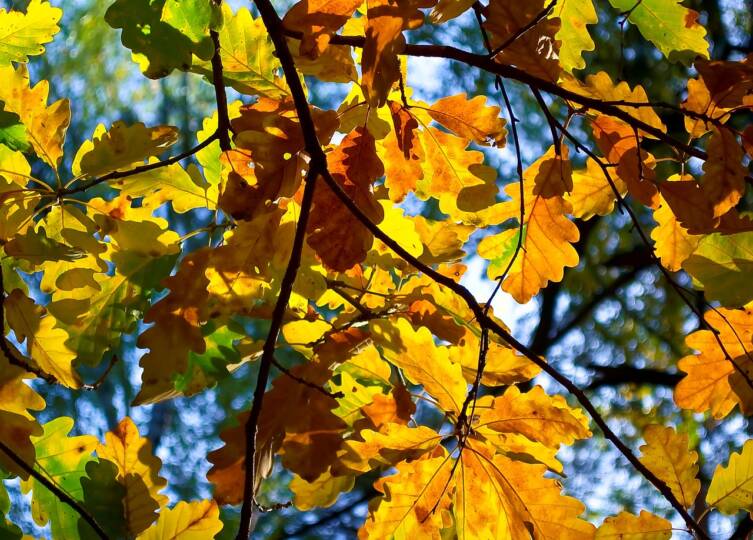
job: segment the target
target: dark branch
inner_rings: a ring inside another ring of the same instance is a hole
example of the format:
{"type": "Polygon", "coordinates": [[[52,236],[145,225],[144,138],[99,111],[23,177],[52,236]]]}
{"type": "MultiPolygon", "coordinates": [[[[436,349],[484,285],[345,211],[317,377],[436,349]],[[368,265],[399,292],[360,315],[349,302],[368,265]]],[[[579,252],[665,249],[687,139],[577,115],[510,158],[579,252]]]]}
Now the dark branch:
{"type": "Polygon", "coordinates": [[[600,366],[592,364],[588,367],[597,372],[597,376],[593,380],[586,388],[586,390],[595,390],[605,386],[617,386],[625,384],[631,384],[661,386],[673,388],[684,377],[680,374],[674,373],[670,373],[660,370],[648,368],[638,368],[627,365],[613,366],[600,366]]]}
{"type": "Polygon", "coordinates": [[[230,124],[225,86],[224,87],[223,69],[221,57],[221,46],[218,32],[211,30],[210,35],[214,45],[215,50],[211,60],[212,70],[212,77],[217,105],[218,119],[218,125],[217,134],[219,139],[220,147],[223,152],[227,151],[231,149],[230,136],[230,124]]]}
{"type": "Polygon", "coordinates": [[[250,533],[250,527],[255,501],[254,484],[255,474],[256,434],[266,388],[274,358],[274,353],[278,336],[289,301],[300,264],[308,220],[313,202],[316,180],[320,169],[326,169],[326,159],[320,145],[304,91],[282,29],[282,23],[269,0],[256,0],[256,5],[259,10],[262,20],[271,38],[293,98],[304,139],[306,150],[311,157],[310,167],[306,176],[303,196],[291,254],[281,285],[279,294],[273,313],[269,331],[263,349],[250,414],[245,426],[246,447],[245,460],[244,494],[237,540],[246,540],[250,533]]]}

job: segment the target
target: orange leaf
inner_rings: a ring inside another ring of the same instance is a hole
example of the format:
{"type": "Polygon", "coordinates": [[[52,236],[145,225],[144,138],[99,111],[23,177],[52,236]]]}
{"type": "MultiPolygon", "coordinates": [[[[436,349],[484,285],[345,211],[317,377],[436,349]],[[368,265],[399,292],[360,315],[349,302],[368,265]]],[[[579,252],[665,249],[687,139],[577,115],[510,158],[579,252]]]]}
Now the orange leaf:
{"type": "Polygon", "coordinates": [[[431,118],[459,136],[465,138],[482,145],[501,147],[505,146],[506,131],[504,127],[506,121],[499,116],[500,110],[498,106],[485,106],[486,96],[476,96],[469,100],[463,93],[442,98],[435,102],[427,111],[431,118]]]}
{"type": "Polygon", "coordinates": [[[749,355],[753,354],[753,311],[720,308],[705,313],[705,319],[718,333],[719,340],[732,359],[734,364],[727,359],[712,330],[700,330],[692,333],[686,339],[687,345],[700,353],[684,357],[678,363],[678,368],[687,374],[676,386],[674,395],[675,403],[682,408],[702,412],[709,410],[714,418],[723,418],[741,401],[739,396],[730,385],[731,376],[736,372],[735,366],[749,374],[746,368],[752,362],[749,355]]]}
{"type": "Polygon", "coordinates": [[[361,0],[300,0],[288,10],[283,19],[286,28],[302,32],[303,36],[300,53],[314,58],[323,52],[329,43],[331,36],[346,23],[357,7],[361,4],[361,0]]]}

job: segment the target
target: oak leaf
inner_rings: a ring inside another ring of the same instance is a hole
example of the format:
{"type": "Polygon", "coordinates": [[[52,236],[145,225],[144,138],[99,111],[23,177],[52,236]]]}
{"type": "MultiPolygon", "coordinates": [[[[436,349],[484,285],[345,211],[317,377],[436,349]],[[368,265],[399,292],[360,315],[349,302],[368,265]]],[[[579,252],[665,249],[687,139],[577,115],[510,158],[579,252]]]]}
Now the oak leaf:
{"type": "Polygon", "coordinates": [[[644,430],[644,437],[646,444],[640,447],[642,453],[640,460],[654,475],[667,485],[679,502],[688,509],[693,505],[700,489],[700,482],[696,477],[698,473],[698,453],[688,449],[688,434],[678,433],[672,428],[650,423],[644,430]]]}
{"type": "MultiPolygon", "coordinates": [[[[524,172],[524,197],[525,211],[522,229],[514,228],[483,238],[478,247],[479,256],[491,261],[488,271],[490,279],[496,279],[511,265],[502,287],[520,303],[526,303],[550,281],[560,281],[564,274],[564,268],[577,266],[579,256],[572,245],[579,239],[578,229],[566,216],[573,210],[563,195],[572,182],[570,168],[566,153],[559,157],[552,147],[524,172]],[[518,233],[522,233],[522,247],[513,261],[518,233]]],[[[518,184],[511,184],[504,189],[513,200],[506,204],[508,217],[519,217],[520,197],[518,184]]]]}
{"type": "Polygon", "coordinates": [[[166,487],[167,481],[159,475],[162,461],[152,453],[152,443],[145,437],[140,436],[137,427],[129,417],[125,417],[113,430],[106,433],[104,437],[104,444],[98,444],[96,451],[98,456],[115,464],[117,471],[116,481],[124,487],[124,515],[129,535],[136,535],[148,528],[157,518],[156,512],[167,505],[168,498],[159,492],[166,487]]]}
{"type": "Polygon", "coordinates": [[[161,540],[165,539],[186,540],[200,540],[214,538],[217,533],[222,530],[223,524],[219,516],[219,509],[215,501],[202,500],[189,502],[180,501],[172,508],[164,509],[160,514],[157,522],[137,537],[138,540],[161,540]]]}
{"type": "Polygon", "coordinates": [[[11,62],[28,62],[28,56],[38,55],[44,53],[43,45],[51,41],[53,37],[60,29],[58,23],[62,15],[61,9],[51,6],[49,2],[38,0],[33,0],[27,5],[26,14],[13,10],[0,9],[0,64],[7,64],[11,62]]]}
{"type": "MultiPolygon", "coordinates": [[[[373,235],[351,213],[324,182],[320,181],[316,187],[311,215],[309,220],[307,242],[316,252],[326,266],[337,271],[343,271],[364,260],[373,242],[373,235]]],[[[384,174],[384,168],[377,154],[374,138],[367,130],[359,128],[350,133],[328,157],[329,168],[334,179],[366,215],[375,223],[381,222],[384,216],[383,208],[377,203],[372,192],[372,183],[384,174]]]]}
{"type": "Polygon", "coordinates": [[[726,467],[719,463],[714,472],[706,497],[706,503],[727,515],[735,514],[742,509],[750,511],[753,507],[753,441],[749,440],[744,443],[742,450],[739,454],[735,452],[731,453],[726,467]]]}
{"type": "Polygon", "coordinates": [[[641,509],[639,516],[624,511],[615,516],[607,517],[596,532],[595,540],[616,539],[621,540],[625,539],[636,540],[669,540],[672,535],[672,523],[665,519],[641,509]]]}

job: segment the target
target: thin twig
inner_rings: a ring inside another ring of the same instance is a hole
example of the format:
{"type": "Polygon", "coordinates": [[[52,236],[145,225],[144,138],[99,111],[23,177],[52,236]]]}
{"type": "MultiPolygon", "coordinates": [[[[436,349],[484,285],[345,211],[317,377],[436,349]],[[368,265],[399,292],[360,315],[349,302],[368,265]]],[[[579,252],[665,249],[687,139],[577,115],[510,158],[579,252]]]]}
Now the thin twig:
{"type": "MultiPolygon", "coordinates": [[[[604,114],[618,118],[689,156],[705,161],[708,157],[706,152],[676,139],[659,128],[648,124],[620,108],[624,106],[631,106],[629,102],[612,101],[606,102],[560,87],[556,83],[542,79],[516,67],[494,61],[486,55],[477,54],[450,46],[443,45],[407,44],[400,53],[407,56],[437,58],[455,61],[531,86],[535,87],[539,90],[604,114]]],[[[345,45],[362,48],[366,39],[361,36],[350,36],[334,35],[329,42],[334,45],[345,45]]],[[[302,32],[284,29],[285,35],[297,39],[302,39],[302,32]]],[[[682,113],[695,118],[695,115],[683,109],[682,113]]],[[[748,181],[753,181],[753,177],[747,176],[748,181]]]]}
{"type": "Polygon", "coordinates": [[[222,60],[221,59],[221,45],[219,39],[219,35],[217,31],[210,31],[210,36],[213,42],[215,50],[211,60],[212,70],[212,77],[217,106],[218,120],[218,125],[217,134],[219,139],[220,147],[223,152],[227,151],[231,149],[230,136],[230,124],[226,92],[224,84],[222,60]]]}
{"type": "Polygon", "coordinates": [[[77,193],[82,193],[97,185],[110,180],[124,178],[174,164],[193,155],[210,144],[218,138],[218,130],[206,139],[187,151],[161,161],[147,164],[124,171],[115,171],[94,179],[90,180],[72,188],[68,188],[55,192],[55,196],[59,198],[77,193]]]}

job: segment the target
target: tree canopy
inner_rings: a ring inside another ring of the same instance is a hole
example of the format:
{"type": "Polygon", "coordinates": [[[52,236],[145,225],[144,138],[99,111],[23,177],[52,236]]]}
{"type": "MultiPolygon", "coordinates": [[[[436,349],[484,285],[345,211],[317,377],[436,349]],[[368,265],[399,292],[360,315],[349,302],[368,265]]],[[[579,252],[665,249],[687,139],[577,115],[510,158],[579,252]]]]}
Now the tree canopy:
{"type": "Polygon", "coordinates": [[[753,528],[753,310],[753,172],[753,4],[656,0],[300,0],[295,2],[196,0],[125,0],[66,3],[30,0],[0,11],[0,538],[351,538],[748,538],[753,528]]]}

